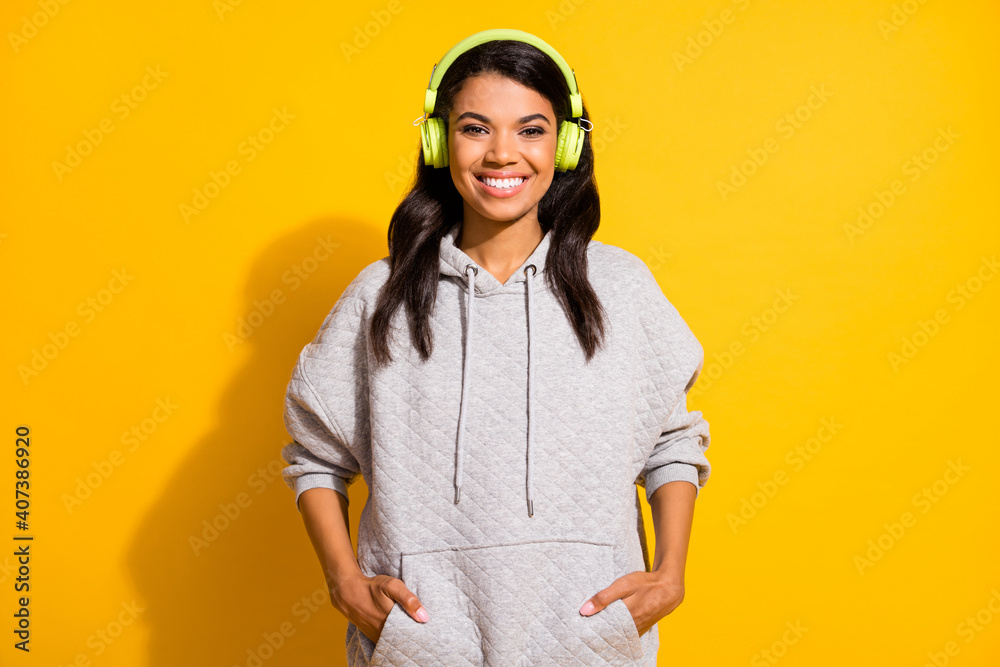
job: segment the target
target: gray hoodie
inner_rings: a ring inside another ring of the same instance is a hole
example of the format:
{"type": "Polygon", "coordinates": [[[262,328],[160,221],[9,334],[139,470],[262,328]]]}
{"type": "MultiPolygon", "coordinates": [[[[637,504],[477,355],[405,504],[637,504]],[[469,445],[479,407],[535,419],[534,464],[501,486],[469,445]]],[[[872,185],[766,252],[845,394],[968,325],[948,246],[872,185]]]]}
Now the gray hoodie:
{"type": "Polygon", "coordinates": [[[376,298],[390,271],[387,257],[367,265],[343,292],[312,341],[301,352],[287,388],[283,420],[292,439],[282,450],[284,479],[296,495],[315,487],[334,489],[347,497],[348,487],[361,474],[369,490],[358,528],[358,564],[365,575],[385,574],[399,578],[420,598],[431,619],[423,624],[411,618],[398,603],[391,609],[377,644],[348,622],[346,645],[349,665],[655,665],[659,641],[656,625],[641,637],[621,598],[590,617],[578,613],[586,600],[626,573],[651,569],[636,484],[648,497],[663,483],[681,480],[703,488],[709,477],[709,426],[700,411],[687,411],[686,396],[703,367],[703,348],[640,258],[623,249],[592,240],[587,247],[587,274],[606,312],[606,343],[588,363],[565,311],[544,280],[551,232],[503,285],[453,244],[460,228],[456,223],[441,240],[438,292],[431,318],[433,355],[424,363],[413,346],[402,306],[392,322],[392,363],[376,370],[364,341],[376,298]]]}

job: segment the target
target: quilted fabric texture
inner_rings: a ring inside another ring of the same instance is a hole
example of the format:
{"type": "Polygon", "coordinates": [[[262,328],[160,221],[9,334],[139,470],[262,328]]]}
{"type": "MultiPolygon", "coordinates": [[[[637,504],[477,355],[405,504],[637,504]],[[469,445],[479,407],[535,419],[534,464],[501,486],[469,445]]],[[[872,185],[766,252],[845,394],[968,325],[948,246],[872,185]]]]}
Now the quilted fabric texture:
{"type": "Polygon", "coordinates": [[[420,598],[431,618],[426,624],[415,621],[397,604],[392,608],[376,645],[350,622],[345,640],[349,665],[655,665],[659,641],[657,627],[640,636],[622,599],[589,617],[578,614],[585,600],[627,573],[650,568],[637,486],[648,496],[665,482],[688,481],[700,492],[710,476],[708,423],[700,412],[687,410],[686,395],[702,369],[704,350],[640,258],[620,248],[591,240],[587,253],[587,272],[607,315],[605,344],[588,363],[563,309],[546,283],[545,264],[552,234],[547,234],[519,269],[503,285],[454,245],[457,224],[441,240],[438,295],[431,316],[433,355],[424,363],[412,345],[403,308],[393,320],[392,364],[376,369],[365,344],[367,328],[378,292],[389,274],[388,257],[369,264],[347,287],[297,360],[286,393],[284,419],[292,441],[283,447],[283,477],[298,499],[305,490],[322,486],[344,494],[360,475],[370,491],[358,527],[358,564],[365,575],[386,574],[399,578],[420,598]]]}

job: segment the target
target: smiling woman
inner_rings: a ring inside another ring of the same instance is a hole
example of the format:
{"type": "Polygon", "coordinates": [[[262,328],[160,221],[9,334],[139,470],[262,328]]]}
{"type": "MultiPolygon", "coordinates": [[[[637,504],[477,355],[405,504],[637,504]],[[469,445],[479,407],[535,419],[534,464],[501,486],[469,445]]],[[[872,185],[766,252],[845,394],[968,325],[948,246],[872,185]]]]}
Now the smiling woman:
{"type": "Polygon", "coordinates": [[[294,440],[283,449],[286,478],[326,574],[332,602],[349,620],[346,639],[349,665],[496,665],[533,664],[655,665],[659,643],[656,623],[683,600],[683,571],[695,499],[709,477],[707,420],[686,408],[686,394],[702,371],[703,349],[642,261],[628,251],[593,240],[601,218],[587,115],[573,71],[556,51],[533,35],[515,30],[488,30],[458,42],[434,68],[419,121],[422,151],[414,184],[397,208],[389,226],[389,256],[368,265],[348,286],[294,367],[285,402],[285,424],[294,440]],[[361,475],[369,489],[353,554],[348,521],[348,486],[361,475]],[[645,488],[661,546],[650,564],[637,485],[645,488]]]}

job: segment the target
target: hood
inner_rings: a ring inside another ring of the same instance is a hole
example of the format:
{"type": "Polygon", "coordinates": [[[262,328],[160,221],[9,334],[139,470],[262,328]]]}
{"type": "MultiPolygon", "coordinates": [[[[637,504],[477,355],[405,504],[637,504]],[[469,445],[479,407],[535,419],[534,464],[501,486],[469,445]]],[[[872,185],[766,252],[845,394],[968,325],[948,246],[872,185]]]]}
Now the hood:
{"type": "Polygon", "coordinates": [[[508,293],[527,290],[524,284],[527,280],[524,269],[534,264],[540,277],[545,268],[546,258],[549,248],[551,237],[550,232],[545,232],[539,244],[517,270],[502,284],[489,272],[480,268],[467,254],[455,245],[460,229],[460,223],[455,223],[446,233],[440,242],[440,274],[460,278],[464,281],[467,279],[466,268],[469,264],[476,268],[474,284],[476,296],[485,296],[495,293],[508,293]]]}
{"type": "Polygon", "coordinates": [[[526,458],[526,473],[525,484],[528,516],[533,516],[533,499],[532,466],[533,444],[532,375],[534,371],[531,317],[532,309],[532,292],[544,284],[542,275],[552,235],[547,231],[540,242],[525,261],[503,284],[455,245],[461,223],[455,223],[440,240],[440,275],[462,278],[465,282],[466,297],[466,325],[464,335],[464,357],[461,398],[456,440],[454,483],[456,505],[460,502],[463,469],[465,409],[468,392],[469,367],[474,362],[475,350],[474,340],[477,323],[474,318],[474,307],[476,299],[498,293],[512,293],[523,292],[526,303],[527,371],[527,390],[525,399],[527,409],[526,458]]]}

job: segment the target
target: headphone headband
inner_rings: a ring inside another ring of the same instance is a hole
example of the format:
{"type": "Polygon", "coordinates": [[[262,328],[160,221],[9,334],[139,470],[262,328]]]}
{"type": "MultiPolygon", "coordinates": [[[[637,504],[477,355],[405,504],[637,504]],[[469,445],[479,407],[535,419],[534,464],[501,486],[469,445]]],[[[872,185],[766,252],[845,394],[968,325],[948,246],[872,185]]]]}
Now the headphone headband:
{"type": "Polygon", "coordinates": [[[489,29],[474,34],[464,39],[451,48],[433,68],[428,87],[425,93],[424,111],[427,115],[433,112],[436,101],[438,88],[445,73],[456,58],[466,51],[489,41],[504,40],[521,41],[536,47],[551,57],[563,73],[569,87],[570,93],[571,116],[576,119],[582,116],[582,99],[579,92],[574,71],[557,51],[541,39],[524,31],[513,29],[489,29]]]}

